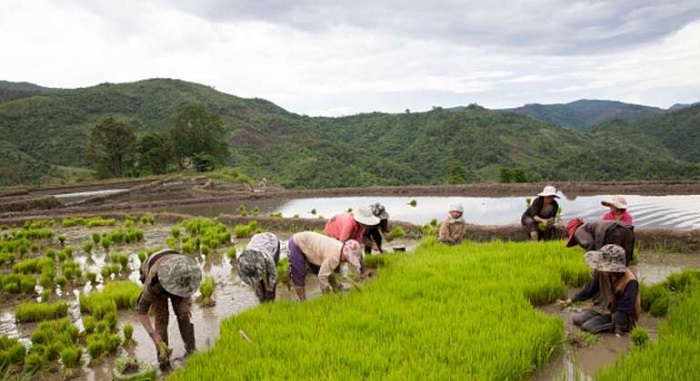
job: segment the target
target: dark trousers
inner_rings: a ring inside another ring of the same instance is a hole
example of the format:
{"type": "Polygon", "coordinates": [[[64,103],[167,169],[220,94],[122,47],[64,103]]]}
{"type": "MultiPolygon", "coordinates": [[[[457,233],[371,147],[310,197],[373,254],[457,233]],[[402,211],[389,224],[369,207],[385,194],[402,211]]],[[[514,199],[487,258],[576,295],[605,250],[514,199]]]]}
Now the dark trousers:
{"type": "Polygon", "coordinates": [[[188,354],[195,350],[195,344],[194,327],[190,320],[190,305],[191,299],[173,296],[169,297],[160,297],[155,299],[152,304],[151,308],[155,316],[155,327],[156,331],[164,343],[168,344],[168,329],[169,319],[168,300],[170,300],[175,314],[178,321],[178,327],[185,346],[185,349],[188,354]]]}
{"type": "Polygon", "coordinates": [[[572,317],[572,322],[583,330],[595,334],[603,332],[611,332],[613,328],[612,314],[603,314],[593,309],[587,308],[582,311],[575,313],[572,317]]]}

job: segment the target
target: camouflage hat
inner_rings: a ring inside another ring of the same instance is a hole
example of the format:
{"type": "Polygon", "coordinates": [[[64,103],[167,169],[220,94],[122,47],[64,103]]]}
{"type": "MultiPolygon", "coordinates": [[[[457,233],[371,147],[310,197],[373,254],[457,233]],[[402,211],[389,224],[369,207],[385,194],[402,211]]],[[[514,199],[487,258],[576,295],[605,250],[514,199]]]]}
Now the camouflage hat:
{"type": "Polygon", "coordinates": [[[598,271],[605,272],[610,272],[621,273],[626,271],[625,261],[626,261],[625,251],[621,246],[613,244],[607,244],[597,251],[589,251],[585,253],[585,260],[590,267],[598,271]]]}
{"type": "Polygon", "coordinates": [[[377,217],[381,219],[389,219],[389,215],[386,211],[385,207],[381,204],[380,203],[376,203],[371,205],[370,206],[373,214],[377,217]]]}
{"type": "Polygon", "coordinates": [[[239,279],[253,288],[259,287],[264,271],[264,263],[261,262],[262,254],[258,250],[249,249],[242,252],[237,258],[239,279]]]}
{"type": "Polygon", "coordinates": [[[168,293],[184,298],[189,297],[197,291],[202,280],[202,273],[197,263],[191,258],[181,255],[174,255],[163,259],[163,260],[158,266],[157,273],[160,284],[168,293]]]}

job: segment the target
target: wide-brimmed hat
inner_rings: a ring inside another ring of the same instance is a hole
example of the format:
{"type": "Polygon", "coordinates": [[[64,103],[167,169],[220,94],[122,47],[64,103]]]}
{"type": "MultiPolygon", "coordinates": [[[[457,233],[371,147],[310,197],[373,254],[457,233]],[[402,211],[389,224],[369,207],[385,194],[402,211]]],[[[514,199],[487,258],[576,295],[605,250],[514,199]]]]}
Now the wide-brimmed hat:
{"type": "Polygon", "coordinates": [[[601,202],[602,205],[608,207],[615,207],[616,209],[625,210],[629,207],[625,199],[621,196],[613,196],[609,199],[605,200],[601,202]]]}
{"type": "Polygon", "coordinates": [[[598,271],[605,272],[610,272],[621,273],[626,271],[626,265],[625,267],[626,258],[625,251],[621,246],[613,244],[608,244],[603,246],[600,250],[589,251],[585,253],[585,261],[590,267],[598,271]]]}
{"type": "Polygon", "coordinates": [[[343,254],[349,263],[354,267],[359,270],[361,266],[361,262],[363,258],[363,253],[360,245],[358,241],[352,239],[345,242],[342,248],[343,254]]]}
{"type": "Polygon", "coordinates": [[[450,205],[449,211],[451,212],[454,211],[458,212],[463,213],[463,208],[461,204],[454,204],[450,205]]]}
{"type": "Polygon", "coordinates": [[[389,219],[389,215],[386,211],[385,207],[381,204],[380,203],[376,203],[371,205],[370,206],[373,214],[377,217],[381,219],[389,219]]]}
{"type": "Polygon", "coordinates": [[[163,259],[158,266],[157,273],[159,281],[164,290],[171,294],[184,298],[189,297],[197,291],[202,280],[202,273],[197,263],[193,259],[183,255],[175,255],[163,259]]]}
{"type": "Polygon", "coordinates": [[[574,218],[567,222],[566,228],[567,230],[568,239],[566,247],[570,247],[575,246],[577,242],[574,235],[576,230],[584,223],[583,219],[576,217],[578,218],[574,218]]]}
{"type": "Polygon", "coordinates": [[[553,196],[557,198],[559,198],[559,196],[557,194],[557,189],[553,186],[549,186],[549,185],[544,187],[543,191],[538,194],[538,196],[544,196],[542,197],[549,196],[553,196]]]}
{"type": "Polygon", "coordinates": [[[264,273],[264,265],[262,262],[263,255],[260,251],[253,249],[246,249],[237,257],[238,270],[239,278],[245,283],[254,288],[259,287],[264,273]]]}
{"type": "Polygon", "coordinates": [[[353,211],[353,216],[356,221],[362,224],[370,226],[379,224],[381,219],[373,214],[372,209],[368,206],[362,206],[353,211]]]}

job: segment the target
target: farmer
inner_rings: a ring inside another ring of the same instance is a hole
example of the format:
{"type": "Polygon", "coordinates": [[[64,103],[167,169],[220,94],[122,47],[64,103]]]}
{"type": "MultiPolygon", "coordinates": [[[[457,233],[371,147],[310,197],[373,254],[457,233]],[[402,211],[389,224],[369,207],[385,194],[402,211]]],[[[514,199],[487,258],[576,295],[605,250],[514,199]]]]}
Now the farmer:
{"type": "Polygon", "coordinates": [[[633,228],[618,221],[597,221],[584,223],[583,219],[579,218],[574,218],[567,223],[568,240],[566,246],[570,247],[578,245],[587,251],[600,249],[607,244],[614,244],[622,247],[625,252],[625,265],[628,266],[632,258],[634,249],[635,239],[633,228]]]}
{"type": "Polygon", "coordinates": [[[289,254],[289,273],[296,292],[301,301],[306,300],[305,285],[305,279],[307,267],[317,276],[322,293],[330,293],[334,289],[329,282],[329,277],[341,263],[346,262],[359,270],[361,265],[362,251],[359,242],[351,239],[344,243],[334,238],[311,231],[295,233],[288,242],[289,254]]]}
{"type": "MultiPolygon", "coordinates": [[[[389,232],[388,223],[389,215],[386,211],[384,206],[379,203],[377,203],[370,205],[370,207],[373,215],[379,218],[379,224],[367,227],[363,239],[365,255],[370,255],[375,244],[380,253],[384,252],[382,245],[383,234],[388,234],[389,232]]],[[[385,239],[389,242],[393,239],[387,235],[385,239]]]]}
{"type": "Polygon", "coordinates": [[[621,246],[610,244],[604,246],[598,251],[588,251],[585,255],[585,259],[588,265],[595,270],[594,276],[583,289],[572,298],[567,299],[564,303],[568,307],[572,302],[589,300],[596,295],[600,295],[598,304],[573,315],[572,322],[583,330],[595,334],[603,332],[614,332],[618,336],[630,331],[636,322],[641,310],[638,279],[625,265],[625,251],[621,246]]]}
{"type": "Polygon", "coordinates": [[[463,207],[459,204],[454,204],[450,206],[448,217],[441,223],[438,232],[438,241],[450,245],[459,244],[464,238],[466,230],[466,223],[462,217],[463,213],[463,207]]]}
{"type": "Polygon", "coordinates": [[[202,273],[197,263],[192,259],[181,254],[177,251],[166,249],[153,254],[143,262],[140,271],[140,277],[144,287],[137,303],[137,309],[139,320],[156,346],[159,364],[163,368],[169,367],[169,355],[171,351],[168,347],[168,326],[169,320],[168,299],[172,305],[177,318],[180,334],[185,345],[186,355],[190,354],[196,349],[195,344],[194,326],[191,321],[190,304],[190,297],[197,291],[202,279],[202,273]],[[155,318],[155,331],[148,316],[149,308],[152,308],[155,318]],[[167,351],[163,352],[162,343],[167,351]]]}
{"type": "Polygon", "coordinates": [[[279,261],[280,251],[280,242],[277,236],[270,232],[265,232],[253,235],[246,248],[237,259],[238,267],[238,273],[241,280],[253,288],[257,297],[261,303],[265,302],[274,301],[276,294],[277,272],[276,267],[279,261]]]}
{"type": "Polygon", "coordinates": [[[603,220],[619,221],[627,225],[633,225],[633,218],[631,214],[627,211],[628,205],[625,199],[621,196],[614,196],[609,199],[601,202],[603,206],[609,207],[609,211],[603,215],[603,220]]]}
{"type": "Polygon", "coordinates": [[[363,237],[367,226],[373,226],[380,223],[380,218],[376,216],[372,213],[372,209],[368,206],[362,206],[352,212],[339,214],[331,218],[325,225],[324,232],[327,236],[332,237],[342,242],[352,239],[359,242],[363,242],[363,237]]]}
{"type": "Polygon", "coordinates": [[[521,218],[521,223],[528,231],[531,239],[535,241],[542,239],[552,239],[555,231],[554,224],[559,208],[559,206],[555,198],[558,198],[556,187],[548,185],[544,187],[543,191],[539,193],[537,198],[535,198],[523,214],[521,218]]]}

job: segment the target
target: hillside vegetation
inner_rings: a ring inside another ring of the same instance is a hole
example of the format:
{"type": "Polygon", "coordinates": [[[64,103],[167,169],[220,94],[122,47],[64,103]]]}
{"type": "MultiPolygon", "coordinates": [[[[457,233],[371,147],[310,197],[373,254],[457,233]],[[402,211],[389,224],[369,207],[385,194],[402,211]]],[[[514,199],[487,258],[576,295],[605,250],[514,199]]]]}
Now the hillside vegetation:
{"type": "MultiPolygon", "coordinates": [[[[167,133],[175,123],[175,116],[188,105],[203,104],[210,113],[220,116],[230,155],[225,164],[252,178],[266,178],[274,183],[293,188],[314,188],[382,185],[434,184],[497,181],[504,182],[582,180],[602,181],[656,179],[700,179],[698,136],[692,129],[700,117],[700,106],[643,118],[636,122],[611,121],[586,131],[579,131],[508,112],[490,110],[474,105],[455,111],[438,108],[428,112],[396,114],[372,113],[339,118],[311,117],[292,114],[264,99],[245,99],[219,92],[207,86],[170,79],[152,79],[133,83],[100,85],[88,88],[47,92],[0,103],[0,185],[37,184],[48,181],[71,181],[76,168],[95,169],[95,163],[87,159],[86,151],[92,130],[108,118],[128,124],[139,139],[154,133],[167,133]]],[[[182,167],[171,163],[167,170],[178,170],[182,167]]]]}

